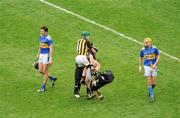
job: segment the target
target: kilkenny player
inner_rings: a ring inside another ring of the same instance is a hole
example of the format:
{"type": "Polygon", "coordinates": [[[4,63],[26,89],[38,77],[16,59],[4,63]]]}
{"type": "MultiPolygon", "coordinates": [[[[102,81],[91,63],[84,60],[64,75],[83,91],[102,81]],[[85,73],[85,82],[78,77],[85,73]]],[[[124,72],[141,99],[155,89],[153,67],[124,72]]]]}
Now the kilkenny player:
{"type": "Polygon", "coordinates": [[[90,68],[88,68],[89,64],[89,62],[87,58],[88,50],[91,49],[92,49],[92,44],[89,40],[90,33],[86,31],[83,31],[81,34],[82,38],[78,40],[77,45],[77,56],[75,57],[76,65],[75,74],[75,78],[74,93],[75,97],[79,98],[80,97],[79,94],[80,89],[81,85],[80,81],[82,76],[83,71],[86,71],[87,72],[86,76],[87,78],[90,77],[91,73],[90,75],[90,68]]]}

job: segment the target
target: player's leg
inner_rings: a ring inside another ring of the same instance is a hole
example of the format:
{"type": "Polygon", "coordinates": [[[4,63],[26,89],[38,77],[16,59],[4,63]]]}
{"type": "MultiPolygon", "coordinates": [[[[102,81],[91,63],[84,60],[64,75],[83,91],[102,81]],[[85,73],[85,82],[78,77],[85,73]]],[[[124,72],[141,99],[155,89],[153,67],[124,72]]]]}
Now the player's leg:
{"type": "Polygon", "coordinates": [[[39,63],[39,69],[38,69],[41,74],[45,74],[43,72],[43,63],[39,63]]]}
{"type": "Polygon", "coordinates": [[[148,76],[147,78],[147,82],[149,95],[149,101],[152,102],[154,101],[154,95],[152,85],[152,81],[151,76],[148,76]]]}
{"type": "Polygon", "coordinates": [[[85,67],[83,71],[83,73],[82,77],[86,78],[85,79],[85,83],[87,87],[87,94],[89,97],[90,98],[94,97],[92,96],[91,85],[92,81],[91,78],[92,80],[91,72],[91,68],[90,63],[86,56],[83,58],[83,64],[85,67]]]}
{"type": "Polygon", "coordinates": [[[156,80],[158,75],[157,72],[157,70],[156,69],[152,69],[152,77],[151,75],[152,83],[152,87],[155,88],[156,84],[156,80]]]}
{"type": "MultiPolygon", "coordinates": [[[[97,100],[102,100],[104,97],[101,92],[99,88],[96,92],[95,90],[97,100]]],[[[99,71],[100,69],[100,63],[96,60],[95,59],[93,65],[96,71],[99,71]]]]}
{"type": "MultiPolygon", "coordinates": [[[[56,82],[57,78],[49,73],[48,72],[48,77],[51,81],[51,86],[52,88],[55,84],[55,80],[56,82]]],[[[40,64],[39,68],[39,72],[44,75],[46,73],[44,73],[42,64],[40,64]]]]}
{"type": "Polygon", "coordinates": [[[44,66],[46,59],[46,55],[42,54],[40,54],[38,62],[39,62],[39,72],[44,75],[44,66]]]}
{"type": "Polygon", "coordinates": [[[154,89],[156,85],[156,77],[152,76],[151,77],[152,88],[154,89]]]}
{"type": "MultiPolygon", "coordinates": [[[[43,59],[40,55],[41,58],[39,58],[37,66],[35,68],[39,70],[40,73],[44,75],[43,70],[43,59]]],[[[54,83],[57,79],[57,78],[49,73],[48,76],[52,83],[51,82],[51,86],[54,86],[55,83],[54,83]]]]}
{"type": "MultiPolygon", "coordinates": [[[[87,98],[90,99],[91,99],[96,96],[96,92],[91,90],[93,81],[94,81],[93,77],[91,76],[92,72],[90,67],[88,66],[86,70],[86,77],[85,81],[87,88],[87,98]]],[[[101,95],[101,97],[102,97],[102,96],[101,95]]],[[[100,97],[99,96],[99,98],[100,98],[100,97]]]]}
{"type": "Polygon", "coordinates": [[[149,96],[150,98],[150,102],[153,102],[154,100],[154,96],[152,86],[152,82],[151,78],[152,72],[151,68],[148,66],[144,66],[145,74],[144,74],[147,79],[147,83],[149,96]]]}
{"type": "Polygon", "coordinates": [[[150,96],[153,96],[152,83],[151,77],[149,76],[146,77],[147,79],[148,91],[150,96]]]}
{"type": "Polygon", "coordinates": [[[48,79],[48,64],[43,64],[42,68],[43,66],[43,74],[44,72],[43,77],[44,77],[42,85],[40,89],[36,91],[39,92],[44,92],[46,90],[46,86],[48,79]]]}
{"type": "Polygon", "coordinates": [[[82,76],[80,82],[81,84],[85,85],[86,72],[86,68],[84,68],[82,74],[82,76]]]}
{"type": "Polygon", "coordinates": [[[48,64],[43,64],[44,68],[43,66],[44,78],[43,83],[41,88],[45,90],[46,90],[46,86],[48,79],[48,64]]]}
{"type": "MultiPolygon", "coordinates": [[[[151,77],[150,77],[150,80],[151,80],[152,92],[155,86],[156,86],[156,77],[157,77],[157,71],[154,69],[151,68],[152,70],[151,70],[151,77]]],[[[150,98],[151,101],[150,102],[153,102],[154,101],[154,94],[153,94],[153,98],[150,98]]],[[[154,93],[154,92],[153,92],[154,93]]]]}
{"type": "MultiPolygon", "coordinates": [[[[77,96],[77,98],[80,97],[79,94],[81,84],[80,80],[81,82],[82,74],[84,74],[86,73],[86,66],[90,65],[89,64],[89,61],[88,61],[86,56],[84,55],[78,55],[75,59],[77,66],[76,64],[75,77],[74,94],[76,98],[77,96]]],[[[86,76],[85,74],[84,76],[86,76]]]]}
{"type": "Polygon", "coordinates": [[[97,100],[102,100],[104,97],[101,92],[99,88],[97,91],[93,91],[95,92],[95,97],[96,95],[97,100]]]}
{"type": "Polygon", "coordinates": [[[83,78],[85,78],[85,83],[88,87],[89,80],[91,79],[91,74],[90,65],[89,61],[86,56],[82,56],[82,64],[84,67],[82,75],[83,78]]]}
{"type": "MultiPolygon", "coordinates": [[[[43,57],[40,53],[39,62],[39,66],[38,64],[39,68],[40,69],[38,69],[40,73],[44,76],[44,66],[43,61],[43,57]]],[[[43,92],[45,89],[42,88],[46,87],[42,84],[41,88],[36,91],[39,92],[43,92]]]]}
{"type": "Polygon", "coordinates": [[[96,60],[94,60],[94,64],[92,65],[96,68],[94,69],[98,71],[100,70],[100,63],[96,60]]]}
{"type": "Polygon", "coordinates": [[[49,73],[48,72],[48,77],[51,81],[51,86],[52,88],[55,84],[55,80],[56,82],[57,78],[49,73]]]}
{"type": "Polygon", "coordinates": [[[39,63],[39,72],[43,74],[44,78],[43,83],[40,89],[36,91],[39,92],[44,92],[46,89],[46,85],[48,78],[48,64],[49,60],[48,59],[48,55],[40,54],[39,63]]]}
{"type": "Polygon", "coordinates": [[[48,64],[44,64],[44,69],[43,67],[44,71],[44,79],[43,84],[45,84],[46,86],[48,79],[48,71],[49,65],[48,64]]]}
{"type": "MultiPolygon", "coordinates": [[[[85,82],[87,87],[90,89],[90,86],[92,84],[90,84],[92,80],[91,71],[90,67],[85,67],[86,69],[85,82]]],[[[90,91],[91,91],[92,90],[90,90],[90,91]]]]}
{"type": "Polygon", "coordinates": [[[83,71],[84,67],[83,66],[83,62],[84,58],[83,60],[84,56],[82,55],[78,55],[78,57],[77,55],[75,59],[76,63],[75,73],[74,80],[74,96],[78,98],[81,97],[79,95],[81,84],[82,83],[80,83],[83,71]]]}
{"type": "Polygon", "coordinates": [[[74,96],[78,98],[80,97],[79,94],[81,85],[80,82],[82,74],[84,68],[82,67],[78,67],[77,65],[75,71],[75,75],[74,80],[75,78],[74,83],[75,81],[74,86],[74,96]]]}

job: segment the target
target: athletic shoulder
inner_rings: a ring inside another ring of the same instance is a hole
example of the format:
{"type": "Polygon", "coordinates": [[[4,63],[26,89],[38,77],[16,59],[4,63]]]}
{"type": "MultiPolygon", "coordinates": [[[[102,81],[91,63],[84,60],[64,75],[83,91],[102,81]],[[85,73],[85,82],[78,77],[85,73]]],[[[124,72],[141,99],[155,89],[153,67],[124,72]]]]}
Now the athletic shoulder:
{"type": "Polygon", "coordinates": [[[151,47],[156,48],[158,47],[154,45],[151,47]]]}
{"type": "Polygon", "coordinates": [[[152,48],[158,50],[157,46],[154,46],[153,44],[152,48]]]}
{"type": "Polygon", "coordinates": [[[82,40],[84,39],[78,39],[78,41],[82,40]]]}
{"type": "Polygon", "coordinates": [[[49,40],[52,40],[51,36],[49,35],[48,34],[46,38],[49,40]]]}
{"type": "Polygon", "coordinates": [[[141,50],[142,51],[146,48],[144,47],[142,47],[141,50]]]}

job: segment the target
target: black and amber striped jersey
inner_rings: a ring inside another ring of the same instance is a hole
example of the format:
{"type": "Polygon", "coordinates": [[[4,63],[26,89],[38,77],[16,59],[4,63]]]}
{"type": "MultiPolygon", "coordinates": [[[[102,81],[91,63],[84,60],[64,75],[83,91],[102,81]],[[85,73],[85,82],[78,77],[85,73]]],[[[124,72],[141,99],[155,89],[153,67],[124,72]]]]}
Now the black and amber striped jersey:
{"type": "Polygon", "coordinates": [[[77,55],[87,55],[89,49],[91,49],[93,44],[92,45],[92,41],[91,43],[88,39],[79,39],[77,43],[77,55]]]}

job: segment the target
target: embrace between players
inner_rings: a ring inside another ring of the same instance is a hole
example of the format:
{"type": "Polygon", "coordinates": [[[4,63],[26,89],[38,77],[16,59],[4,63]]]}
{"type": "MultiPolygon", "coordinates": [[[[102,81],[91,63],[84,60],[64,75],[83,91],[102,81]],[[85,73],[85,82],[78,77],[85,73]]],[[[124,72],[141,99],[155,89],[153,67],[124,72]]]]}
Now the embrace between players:
{"type": "Polygon", "coordinates": [[[96,96],[98,100],[99,100],[103,99],[103,95],[102,97],[100,90],[94,91],[91,90],[91,86],[94,80],[93,79],[92,75],[99,71],[100,67],[100,63],[97,61],[96,54],[98,50],[94,47],[93,48],[93,44],[90,40],[90,33],[86,31],[83,31],[81,34],[81,39],[78,40],[77,45],[77,56],[75,58],[76,63],[75,78],[74,95],[74,96],[78,98],[80,97],[79,93],[81,85],[82,84],[86,85],[87,87],[87,98],[91,98],[95,96],[96,96]]]}
{"type": "MultiPolygon", "coordinates": [[[[93,48],[93,43],[91,42],[89,37],[90,33],[86,31],[85,31],[81,33],[81,39],[78,40],[77,45],[77,55],[75,58],[76,63],[75,74],[74,92],[74,96],[78,98],[80,97],[80,92],[81,84],[83,84],[87,86],[87,92],[88,98],[91,98],[95,96],[100,100],[104,98],[98,88],[96,91],[92,91],[91,89],[93,81],[93,74],[95,74],[99,71],[100,67],[100,63],[97,61],[96,54],[98,50],[94,47],[93,48]]],[[[151,102],[155,101],[153,90],[156,84],[157,74],[157,66],[160,59],[160,55],[159,51],[156,47],[152,45],[152,39],[150,38],[145,38],[144,41],[144,46],[141,50],[140,52],[139,67],[139,72],[141,72],[142,68],[142,63],[144,60],[144,69],[145,75],[147,79],[148,90],[150,101],[151,102]]],[[[40,40],[39,50],[37,56],[37,61],[32,65],[44,76],[44,80],[42,85],[40,89],[37,90],[37,92],[43,92],[46,90],[46,86],[48,79],[48,77],[51,81],[51,86],[53,87],[57,78],[53,76],[49,73],[49,65],[53,64],[52,63],[53,49],[52,43],[52,39],[48,33],[48,29],[46,26],[42,26],[40,30],[41,31],[40,40]]]]}

